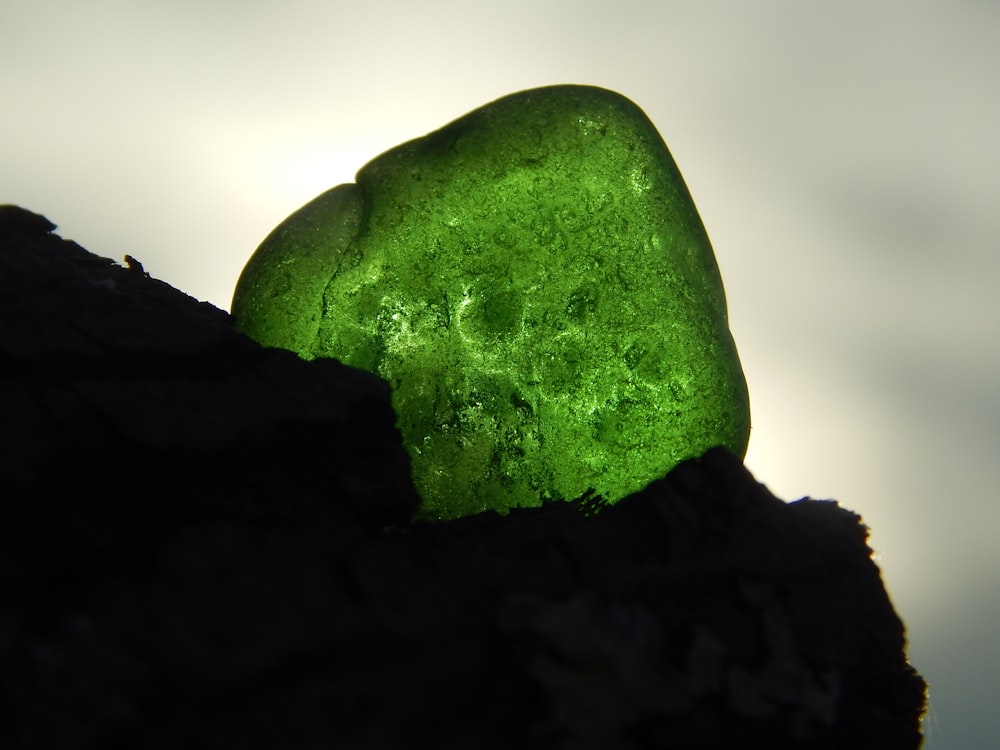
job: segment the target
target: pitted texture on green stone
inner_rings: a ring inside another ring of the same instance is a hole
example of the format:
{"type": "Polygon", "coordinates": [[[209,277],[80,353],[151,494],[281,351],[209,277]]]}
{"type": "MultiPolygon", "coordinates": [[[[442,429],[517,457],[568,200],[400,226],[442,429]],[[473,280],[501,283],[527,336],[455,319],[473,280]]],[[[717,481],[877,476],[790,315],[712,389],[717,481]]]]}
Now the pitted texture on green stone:
{"type": "Polygon", "coordinates": [[[292,349],[307,358],[330,356],[388,379],[426,518],[451,517],[578,497],[591,490],[612,502],[644,487],[681,461],[720,444],[743,456],[750,430],[746,385],[728,327],[724,291],[711,247],[682,178],[656,129],[634,104],[614,92],[583,86],[558,86],[514,94],[478,109],[440,130],[381,155],[358,172],[357,184],[335,187],[292,215],[264,241],[240,277],[232,307],[237,326],[264,344],[292,349]]]}

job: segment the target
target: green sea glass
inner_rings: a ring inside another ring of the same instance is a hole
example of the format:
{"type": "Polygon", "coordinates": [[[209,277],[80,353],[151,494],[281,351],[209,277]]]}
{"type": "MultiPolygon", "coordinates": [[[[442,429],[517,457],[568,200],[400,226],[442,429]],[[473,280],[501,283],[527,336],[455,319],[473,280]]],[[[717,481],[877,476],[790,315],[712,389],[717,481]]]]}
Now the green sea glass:
{"type": "Polygon", "coordinates": [[[742,457],[749,436],[749,395],[728,325],[724,291],[712,249],[685,183],[655,127],[635,104],[618,94],[594,87],[563,85],[516,93],[483,106],[435,132],[392,149],[361,168],[355,184],[336,186],[292,214],[265,239],[245,268],[236,287],[232,311],[237,328],[263,344],[293,350],[305,358],[332,357],[387,379],[425,518],[448,518],[595,494],[610,503],[640,489],[681,461],[721,444],[742,457]]]}

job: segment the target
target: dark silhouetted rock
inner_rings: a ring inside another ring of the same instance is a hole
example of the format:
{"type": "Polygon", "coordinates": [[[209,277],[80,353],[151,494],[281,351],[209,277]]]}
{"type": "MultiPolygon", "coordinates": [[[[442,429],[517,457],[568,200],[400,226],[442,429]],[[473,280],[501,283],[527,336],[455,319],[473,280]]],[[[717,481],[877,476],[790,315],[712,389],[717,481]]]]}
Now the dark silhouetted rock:
{"type": "Polygon", "coordinates": [[[134,258],[123,268],[54,235],[52,222],[17,207],[1,207],[0,220],[0,747],[6,748],[586,748],[917,748],[925,684],[906,662],[903,626],[888,600],[858,517],[832,502],[777,500],[722,448],[681,465],[645,490],[595,514],[583,504],[561,503],[434,524],[409,522],[417,502],[385,383],[332,360],[305,362],[284,351],[264,349],[232,330],[227,314],[148,277],[134,258]]]}

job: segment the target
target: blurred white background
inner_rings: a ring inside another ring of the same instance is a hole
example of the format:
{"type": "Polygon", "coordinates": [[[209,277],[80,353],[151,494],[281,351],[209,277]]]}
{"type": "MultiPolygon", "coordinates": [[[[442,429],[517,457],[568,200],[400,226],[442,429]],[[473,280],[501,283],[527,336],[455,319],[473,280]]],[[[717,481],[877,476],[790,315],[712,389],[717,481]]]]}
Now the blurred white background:
{"type": "Polygon", "coordinates": [[[259,242],[289,213],[393,145],[425,133],[499,96],[535,86],[571,82],[606,86],[634,99],[656,124],[683,171],[713,242],[728,293],[731,322],[750,386],[754,425],[747,465],[781,498],[830,497],[863,515],[891,596],[909,631],[911,660],[932,685],[925,747],[972,750],[995,746],[1000,660],[993,636],[1000,613],[1000,503],[1000,158],[1000,3],[987,0],[712,0],[524,1],[477,3],[461,0],[322,2],[315,0],[129,0],[0,0],[0,199],[49,216],[63,235],[108,258],[133,254],[158,278],[227,310],[238,273],[259,242]]]}

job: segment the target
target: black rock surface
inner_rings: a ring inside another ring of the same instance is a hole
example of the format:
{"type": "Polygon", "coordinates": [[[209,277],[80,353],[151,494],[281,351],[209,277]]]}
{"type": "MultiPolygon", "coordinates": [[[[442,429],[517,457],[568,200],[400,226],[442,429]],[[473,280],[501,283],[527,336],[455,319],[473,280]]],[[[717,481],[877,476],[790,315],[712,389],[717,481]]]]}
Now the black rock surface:
{"type": "Polygon", "coordinates": [[[58,237],[46,218],[6,205],[0,215],[0,748],[719,748],[917,748],[925,685],[906,660],[903,627],[886,595],[859,517],[829,501],[781,502],[721,448],[684,464],[643,491],[599,512],[571,502],[434,524],[409,521],[417,502],[385,382],[331,360],[304,362],[287,352],[265,349],[233,331],[227,314],[149,277],[132,258],[124,268],[58,237]]]}

